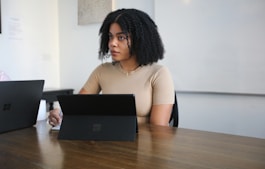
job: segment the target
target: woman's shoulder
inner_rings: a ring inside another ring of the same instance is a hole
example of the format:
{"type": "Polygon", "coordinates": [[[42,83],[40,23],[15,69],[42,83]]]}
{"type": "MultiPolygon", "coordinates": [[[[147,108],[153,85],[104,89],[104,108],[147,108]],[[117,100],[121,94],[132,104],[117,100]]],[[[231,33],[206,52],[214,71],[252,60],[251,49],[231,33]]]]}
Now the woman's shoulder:
{"type": "Polygon", "coordinates": [[[145,67],[147,68],[145,69],[149,69],[154,72],[163,71],[168,71],[168,68],[164,65],[156,63],[154,63],[145,67]]]}
{"type": "Polygon", "coordinates": [[[104,74],[108,72],[109,73],[113,72],[115,69],[115,65],[111,62],[105,62],[100,64],[94,69],[93,73],[94,73],[98,74],[99,72],[99,74],[104,73],[104,74]]]}
{"type": "Polygon", "coordinates": [[[110,62],[106,62],[99,64],[96,69],[106,69],[113,68],[114,67],[114,63],[110,62]]]}

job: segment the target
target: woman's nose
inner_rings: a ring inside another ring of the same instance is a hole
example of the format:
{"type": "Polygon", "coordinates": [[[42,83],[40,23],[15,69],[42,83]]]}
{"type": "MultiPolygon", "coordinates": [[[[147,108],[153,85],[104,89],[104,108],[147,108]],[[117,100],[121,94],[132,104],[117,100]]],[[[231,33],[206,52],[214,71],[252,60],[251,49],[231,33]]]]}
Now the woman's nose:
{"type": "Polygon", "coordinates": [[[116,47],[117,45],[117,39],[115,38],[113,38],[109,40],[109,43],[111,47],[116,47]]]}

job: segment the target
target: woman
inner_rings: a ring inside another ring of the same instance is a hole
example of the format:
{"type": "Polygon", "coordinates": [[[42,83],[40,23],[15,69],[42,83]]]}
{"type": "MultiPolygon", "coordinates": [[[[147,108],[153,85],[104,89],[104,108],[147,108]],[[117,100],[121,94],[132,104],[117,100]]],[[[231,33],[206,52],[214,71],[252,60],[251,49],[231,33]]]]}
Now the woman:
{"type": "MultiPolygon", "coordinates": [[[[96,94],[100,93],[105,94],[126,94],[131,93],[135,95],[137,116],[138,123],[150,123],[156,125],[168,126],[174,100],[174,84],[169,70],[165,67],[156,63],[159,59],[163,59],[164,49],[157,27],[153,20],[145,13],[136,9],[119,9],[108,14],[105,19],[99,31],[100,39],[99,59],[103,60],[110,56],[112,57],[112,63],[107,62],[100,65],[94,70],[78,94],[96,94]]],[[[49,123],[54,126],[60,124],[61,120],[58,108],[50,112],[49,123]]]]}

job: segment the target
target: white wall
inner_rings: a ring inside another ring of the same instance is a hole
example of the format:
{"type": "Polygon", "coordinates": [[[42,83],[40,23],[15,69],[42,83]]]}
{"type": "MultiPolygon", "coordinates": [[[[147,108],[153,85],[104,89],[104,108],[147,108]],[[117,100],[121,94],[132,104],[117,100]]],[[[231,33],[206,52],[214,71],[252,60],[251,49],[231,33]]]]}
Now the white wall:
{"type": "Polygon", "coordinates": [[[12,80],[29,79],[45,79],[45,87],[59,87],[59,68],[58,27],[57,1],[51,0],[22,0],[24,1],[16,0],[1,0],[2,24],[2,34],[0,34],[0,69],[6,72],[12,80]]]}
{"type": "Polygon", "coordinates": [[[178,92],[178,97],[180,113],[180,127],[220,132],[259,137],[265,138],[265,94],[265,50],[264,46],[265,42],[265,1],[261,0],[213,0],[168,0],[167,2],[160,0],[155,0],[155,18],[165,45],[166,51],[164,63],[168,66],[173,73],[176,89],[178,92]],[[251,95],[246,95],[247,93],[256,94],[264,94],[259,96],[251,95]],[[237,93],[244,93],[238,96],[237,93]],[[208,92],[212,94],[205,94],[208,92]]]}
{"type": "MultiPolygon", "coordinates": [[[[98,30],[101,24],[96,24],[81,26],[77,25],[77,0],[22,0],[2,0],[2,34],[0,34],[0,69],[5,71],[10,75],[12,79],[31,79],[40,78],[45,79],[45,87],[51,87],[74,88],[76,93],[80,89],[93,69],[101,63],[97,58],[99,41],[98,36],[98,30]]],[[[180,120],[180,127],[234,134],[256,137],[265,138],[265,126],[264,122],[265,116],[265,107],[264,96],[233,95],[218,93],[208,93],[184,92],[179,89],[185,89],[185,84],[179,76],[179,68],[174,66],[176,62],[183,67],[191,68],[200,71],[204,67],[190,67],[191,60],[182,60],[178,54],[174,54],[179,50],[178,46],[182,43],[175,35],[174,32],[168,35],[165,30],[166,27],[182,27],[184,33],[187,28],[183,27],[176,20],[176,16],[167,17],[166,13],[175,13],[174,2],[191,2],[193,1],[171,0],[166,1],[160,0],[138,0],[134,1],[128,0],[115,0],[115,8],[128,7],[133,7],[141,9],[147,12],[156,20],[163,39],[165,43],[166,51],[165,59],[162,63],[167,65],[172,72],[178,94],[177,95],[179,104],[180,120]],[[167,26],[160,22],[162,19],[170,21],[167,26]],[[169,4],[173,5],[169,8],[165,8],[169,4]]],[[[180,73],[185,75],[185,71],[180,73]]],[[[193,78],[197,78],[195,73],[193,78]]]]}
{"type": "Polygon", "coordinates": [[[179,125],[184,128],[189,128],[193,129],[202,130],[225,133],[247,136],[262,138],[265,138],[265,122],[264,124],[265,116],[265,96],[246,95],[242,95],[222,93],[186,92],[178,92],[177,95],[178,103],[180,114],[180,120],[179,125]]]}
{"type": "Polygon", "coordinates": [[[175,74],[175,81],[179,90],[198,91],[211,91],[239,93],[261,93],[265,94],[265,38],[265,0],[184,0],[171,0],[165,1],[159,0],[155,0],[155,17],[166,46],[166,52],[167,64],[175,74]]]}

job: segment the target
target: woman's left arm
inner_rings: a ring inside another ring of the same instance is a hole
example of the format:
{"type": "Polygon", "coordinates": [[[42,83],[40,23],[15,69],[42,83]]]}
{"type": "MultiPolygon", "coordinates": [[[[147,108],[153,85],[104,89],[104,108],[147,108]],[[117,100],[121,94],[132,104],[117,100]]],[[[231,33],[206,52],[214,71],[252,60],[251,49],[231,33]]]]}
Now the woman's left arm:
{"type": "Polygon", "coordinates": [[[153,105],[152,108],[150,118],[150,124],[165,126],[169,126],[169,122],[171,115],[173,104],[162,104],[158,105],[153,105]]]}
{"type": "Polygon", "coordinates": [[[153,104],[151,108],[150,120],[150,124],[166,126],[169,126],[169,122],[171,115],[174,102],[175,89],[174,88],[174,83],[170,72],[169,69],[164,66],[163,66],[154,74],[152,84],[153,89],[152,98],[153,104]]]}

